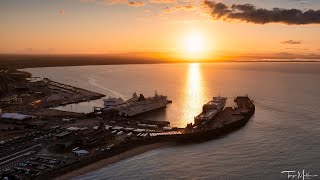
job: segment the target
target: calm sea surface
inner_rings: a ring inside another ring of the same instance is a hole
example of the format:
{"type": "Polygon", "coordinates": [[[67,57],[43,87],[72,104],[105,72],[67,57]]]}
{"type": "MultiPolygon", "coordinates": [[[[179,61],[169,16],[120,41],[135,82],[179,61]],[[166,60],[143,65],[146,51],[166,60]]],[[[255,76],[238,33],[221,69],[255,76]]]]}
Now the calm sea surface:
{"type": "MultiPolygon", "coordinates": [[[[199,144],[172,146],[153,150],[116,163],[76,178],[77,179],[214,179],[248,179],[252,180],[267,179],[288,179],[286,175],[280,173],[287,170],[298,171],[306,170],[311,175],[319,175],[310,179],[320,179],[320,67],[320,63],[215,63],[211,64],[173,64],[151,65],[125,65],[39,68],[25,69],[35,76],[46,77],[56,81],[69,84],[115,97],[130,98],[133,92],[142,93],[146,96],[153,96],[155,89],[160,94],[166,95],[174,102],[165,109],[148,114],[145,118],[170,121],[172,126],[183,127],[193,121],[193,117],[201,111],[202,105],[215,96],[221,95],[229,98],[227,105],[233,107],[233,98],[238,95],[248,95],[254,100],[256,107],[256,112],[247,125],[239,130],[219,139],[199,144]]],[[[94,106],[102,106],[102,100],[95,101],[60,107],[58,109],[80,112],[90,112],[94,106]]]]}

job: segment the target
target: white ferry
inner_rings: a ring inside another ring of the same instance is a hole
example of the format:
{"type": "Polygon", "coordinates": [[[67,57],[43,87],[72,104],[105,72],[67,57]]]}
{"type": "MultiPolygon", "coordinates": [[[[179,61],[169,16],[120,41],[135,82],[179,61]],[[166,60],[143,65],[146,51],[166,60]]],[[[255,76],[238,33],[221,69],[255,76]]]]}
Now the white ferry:
{"type": "Polygon", "coordinates": [[[127,101],[125,105],[121,106],[119,110],[120,115],[127,116],[132,116],[136,115],[153,110],[165,107],[167,103],[167,96],[158,95],[156,91],[155,93],[155,95],[156,96],[145,98],[141,93],[139,97],[134,93],[132,98],[127,101]]]}
{"type": "Polygon", "coordinates": [[[210,120],[214,117],[221,111],[224,109],[227,99],[227,97],[223,97],[217,96],[219,97],[213,97],[213,99],[209,102],[207,104],[203,105],[202,111],[199,115],[194,118],[195,123],[203,122],[206,121],[210,120]]]}
{"type": "Polygon", "coordinates": [[[104,107],[107,108],[114,108],[116,109],[117,107],[121,107],[120,106],[125,104],[125,101],[121,98],[120,97],[118,98],[109,97],[109,98],[103,100],[104,102],[104,107]]]}

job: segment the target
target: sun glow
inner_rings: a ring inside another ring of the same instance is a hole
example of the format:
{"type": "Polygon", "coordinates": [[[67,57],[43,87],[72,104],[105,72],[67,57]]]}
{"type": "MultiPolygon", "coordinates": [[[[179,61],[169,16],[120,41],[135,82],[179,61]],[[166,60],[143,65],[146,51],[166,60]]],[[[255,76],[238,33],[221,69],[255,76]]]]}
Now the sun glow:
{"type": "Polygon", "coordinates": [[[194,34],[190,34],[185,38],[184,47],[184,54],[186,58],[195,59],[200,59],[204,57],[205,53],[205,43],[204,39],[202,35],[197,33],[192,33],[194,34]]]}

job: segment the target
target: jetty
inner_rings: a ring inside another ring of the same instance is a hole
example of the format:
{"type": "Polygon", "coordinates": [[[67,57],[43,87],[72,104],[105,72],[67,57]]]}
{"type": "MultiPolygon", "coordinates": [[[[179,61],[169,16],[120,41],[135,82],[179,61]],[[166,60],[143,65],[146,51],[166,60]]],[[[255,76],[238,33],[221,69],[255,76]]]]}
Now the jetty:
{"type": "Polygon", "coordinates": [[[209,122],[202,127],[188,126],[184,129],[184,133],[181,137],[177,139],[180,142],[195,142],[204,141],[216,138],[220,136],[236,130],[240,128],[246,124],[255,112],[255,107],[251,99],[247,96],[239,96],[234,99],[237,108],[227,107],[216,116],[209,122]]]}
{"type": "Polygon", "coordinates": [[[253,115],[255,111],[255,106],[252,100],[247,96],[239,96],[234,99],[236,104],[236,108],[227,107],[219,113],[209,121],[204,124],[199,123],[198,125],[192,124],[188,124],[185,128],[177,129],[172,133],[164,134],[166,135],[156,136],[156,137],[162,140],[173,141],[177,143],[194,143],[206,141],[217,138],[221,136],[231,132],[237,130],[245,125],[253,115]]]}

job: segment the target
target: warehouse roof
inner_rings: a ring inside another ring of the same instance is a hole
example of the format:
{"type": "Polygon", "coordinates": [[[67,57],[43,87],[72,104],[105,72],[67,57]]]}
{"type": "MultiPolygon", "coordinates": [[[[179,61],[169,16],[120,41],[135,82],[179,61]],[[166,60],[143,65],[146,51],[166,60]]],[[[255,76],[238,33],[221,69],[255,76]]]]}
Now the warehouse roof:
{"type": "Polygon", "coordinates": [[[32,118],[34,116],[21,114],[15,113],[4,113],[6,114],[3,114],[2,113],[1,118],[8,119],[25,120],[24,119],[32,118]]]}

